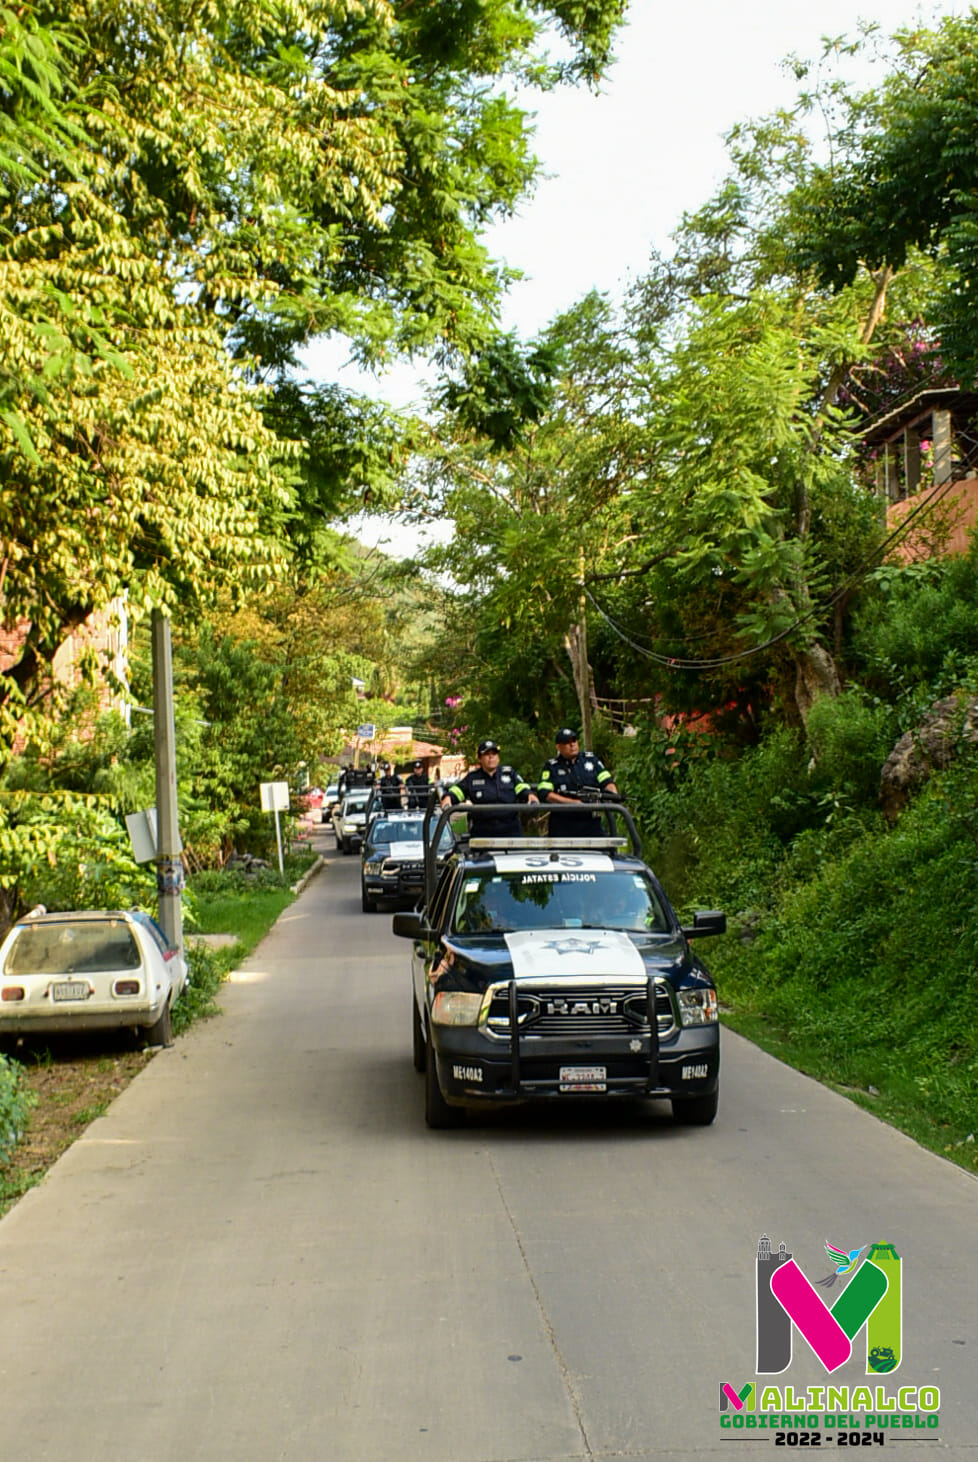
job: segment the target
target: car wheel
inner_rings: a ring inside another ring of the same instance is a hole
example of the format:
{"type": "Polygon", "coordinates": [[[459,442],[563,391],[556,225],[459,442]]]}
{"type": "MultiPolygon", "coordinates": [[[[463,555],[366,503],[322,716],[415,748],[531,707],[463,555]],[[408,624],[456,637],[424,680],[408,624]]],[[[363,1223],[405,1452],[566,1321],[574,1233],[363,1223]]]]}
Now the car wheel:
{"type": "Polygon", "coordinates": [[[684,1098],[673,1098],[671,1103],[674,1120],[679,1125],[711,1125],[715,1118],[718,1108],[718,1090],[706,1095],[684,1098]]]}
{"type": "Polygon", "coordinates": [[[415,1072],[424,1073],[426,1069],[426,1045],[423,1028],[416,1000],[412,993],[413,1025],[413,1061],[415,1072]]]}
{"type": "Polygon", "coordinates": [[[168,1002],[155,1023],[145,1028],[145,1044],[149,1046],[171,1047],[173,1043],[170,1004],[168,1002]]]}
{"type": "Polygon", "coordinates": [[[430,1042],[426,1042],[425,1083],[425,1120],[429,1128],[438,1130],[458,1127],[464,1122],[464,1109],[449,1106],[444,1099],[438,1077],[434,1049],[430,1042]]]}
{"type": "Polygon", "coordinates": [[[361,892],[361,899],[362,911],[366,913],[377,912],[379,906],[377,900],[369,896],[364,885],[362,885],[361,892]]]}

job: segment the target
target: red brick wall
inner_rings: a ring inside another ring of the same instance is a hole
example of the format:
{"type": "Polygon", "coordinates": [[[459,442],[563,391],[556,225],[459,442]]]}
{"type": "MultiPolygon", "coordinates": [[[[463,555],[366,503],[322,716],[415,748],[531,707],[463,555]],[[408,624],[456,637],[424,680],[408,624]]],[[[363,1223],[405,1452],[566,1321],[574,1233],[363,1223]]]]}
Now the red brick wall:
{"type": "MultiPolygon", "coordinates": [[[[949,484],[945,493],[935,496],[932,507],[925,510],[903,539],[892,549],[892,556],[904,562],[917,562],[936,555],[962,555],[967,551],[972,533],[978,523],[978,478],[970,478],[949,484]]],[[[928,495],[928,490],[890,506],[887,511],[887,528],[892,532],[928,495]]]]}
{"type": "MultiPolygon", "coordinates": [[[[54,658],[53,673],[56,680],[68,686],[77,685],[81,680],[80,662],[85,651],[92,648],[96,650],[103,666],[111,666],[120,677],[124,676],[128,633],[125,607],[121,600],[115,600],[104,610],[96,612],[60,647],[54,658]]],[[[19,660],[31,621],[21,620],[10,629],[0,627],[0,673],[7,670],[19,660]]],[[[102,707],[122,709],[122,701],[104,679],[99,682],[99,697],[102,707]]]]}

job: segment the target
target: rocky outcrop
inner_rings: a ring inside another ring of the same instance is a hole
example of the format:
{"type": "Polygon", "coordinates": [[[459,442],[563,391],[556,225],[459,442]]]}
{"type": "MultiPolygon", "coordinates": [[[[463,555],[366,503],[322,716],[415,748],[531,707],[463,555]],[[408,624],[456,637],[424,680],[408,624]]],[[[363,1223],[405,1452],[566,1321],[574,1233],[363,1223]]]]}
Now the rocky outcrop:
{"type": "Polygon", "coordinates": [[[885,763],[881,772],[880,803],[887,820],[891,822],[895,820],[913,792],[936,770],[946,767],[953,759],[956,749],[965,741],[978,742],[978,698],[954,694],[935,703],[926,714],[921,724],[901,737],[885,763]]]}

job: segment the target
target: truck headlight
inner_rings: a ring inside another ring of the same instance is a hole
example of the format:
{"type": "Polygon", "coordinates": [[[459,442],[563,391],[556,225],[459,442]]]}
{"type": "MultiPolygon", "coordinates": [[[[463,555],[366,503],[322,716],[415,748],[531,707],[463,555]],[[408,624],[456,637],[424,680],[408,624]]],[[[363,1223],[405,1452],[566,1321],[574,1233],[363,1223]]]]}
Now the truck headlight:
{"type": "Polygon", "coordinates": [[[718,1019],[718,1004],[715,990],[711,988],[693,988],[676,991],[682,1026],[687,1027],[716,1023],[718,1019]]]}
{"type": "Polygon", "coordinates": [[[364,865],[364,869],[365,873],[375,876],[379,876],[383,870],[383,861],[367,861],[364,865]]]}
{"type": "Polygon", "coordinates": [[[460,991],[444,991],[436,994],[431,1011],[431,1018],[434,1023],[447,1026],[475,1026],[478,1022],[483,999],[482,994],[460,991]]]}

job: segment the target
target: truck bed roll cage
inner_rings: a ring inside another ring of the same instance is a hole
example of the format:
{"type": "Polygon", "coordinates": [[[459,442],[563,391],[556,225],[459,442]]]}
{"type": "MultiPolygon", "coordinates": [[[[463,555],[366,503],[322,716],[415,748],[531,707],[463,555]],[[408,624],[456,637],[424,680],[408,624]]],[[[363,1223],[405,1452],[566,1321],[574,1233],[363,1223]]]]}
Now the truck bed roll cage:
{"type": "Polygon", "coordinates": [[[466,847],[479,851],[503,851],[526,850],[534,852],[567,850],[618,851],[626,849],[636,857],[641,857],[641,841],[629,808],[619,801],[589,801],[584,803],[494,804],[480,805],[464,802],[441,809],[438,789],[433,787],[428,798],[423,825],[425,904],[430,904],[437,884],[439,863],[438,851],[445,827],[449,828],[455,847],[466,847]],[[533,834],[528,828],[526,837],[498,836],[455,832],[451,827],[452,819],[470,813],[514,813],[522,824],[533,824],[548,818],[548,835],[533,834]],[[550,834],[549,819],[556,815],[558,819],[568,814],[580,814],[582,810],[595,814],[608,829],[607,835],[580,837],[562,837],[550,834]],[[618,831],[620,825],[624,825],[624,835],[618,831]]]}

